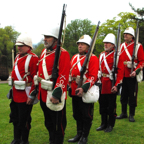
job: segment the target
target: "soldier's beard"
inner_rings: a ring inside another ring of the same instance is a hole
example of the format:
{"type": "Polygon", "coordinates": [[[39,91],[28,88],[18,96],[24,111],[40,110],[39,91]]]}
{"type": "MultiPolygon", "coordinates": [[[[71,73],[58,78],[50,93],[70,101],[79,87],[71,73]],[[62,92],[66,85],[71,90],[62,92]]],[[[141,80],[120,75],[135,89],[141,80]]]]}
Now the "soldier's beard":
{"type": "Polygon", "coordinates": [[[104,46],[104,50],[107,52],[110,52],[113,48],[113,46],[108,47],[110,48],[105,48],[104,46]]]}
{"type": "Polygon", "coordinates": [[[53,39],[53,41],[48,43],[49,42],[44,42],[44,45],[46,49],[51,49],[53,47],[54,41],[53,39]]]}

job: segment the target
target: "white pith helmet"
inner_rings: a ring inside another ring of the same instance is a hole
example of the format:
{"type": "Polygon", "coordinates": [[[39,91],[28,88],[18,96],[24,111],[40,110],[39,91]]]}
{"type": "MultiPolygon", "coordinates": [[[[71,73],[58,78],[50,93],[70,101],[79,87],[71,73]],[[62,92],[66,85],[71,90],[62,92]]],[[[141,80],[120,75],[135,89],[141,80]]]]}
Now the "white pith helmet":
{"type": "Polygon", "coordinates": [[[33,49],[32,42],[32,40],[30,36],[26,33],[23,33],[19,35],[16,41],[16,44],[14,45],[26,45],[30,47],[32,49],[33,49]]]}
{"type": "Polygon", "coordinates": [[[88,35],[82,35],[84,36],[80,37],[80,39],[76,42],[77,44],[80,43],[85,43],[90,46],[92,40],[90,36],[88,35]]]}
{"type": "Polygon", "coordinates": [[[135,32],[133,28],[131,27],[130,27],[126,28],[126,30],[124,31],[124,35],[125,33],[130,34],[135,37],[135,32]]]}
{"type": "Polygon", "coordinates": [[[57,39],[58,39],[59,31],[59,25],[55,26],[54,26],[48,29],[43,35],[46,36],[51,36],[57,39]]]}
{"type": "Polygon", "coordinates": [[[108,42],[114,44],[116,46],[115,42],[116,43],[115,35],[111,33],[110,33],[108,34],[107,34],[103,41],[104,42],[108,42]]]}

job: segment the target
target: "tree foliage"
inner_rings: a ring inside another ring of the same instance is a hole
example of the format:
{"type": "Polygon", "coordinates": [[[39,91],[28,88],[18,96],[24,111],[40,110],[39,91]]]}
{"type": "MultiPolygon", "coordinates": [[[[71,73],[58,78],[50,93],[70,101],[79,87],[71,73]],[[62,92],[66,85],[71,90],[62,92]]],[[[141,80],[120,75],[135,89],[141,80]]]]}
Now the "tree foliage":
{"type": "Polygon", "coordinates": [[[76,19],[77,20],[72,20],[70,24],[67,25],[65,33],[66,33],[65,36],[65,40],[64,45],[63,47],[68,50],[71,56],[72,56],[78,52],[77,44],[76,43],[82,35],[87,34],[91,36],[92,25],[90,20],[86,19],[82,20],[76,19]]]}
{"type": "Polygon", "coordinates": [[[138,14],[137,15],[131,16],[131,20],[132,18],[135,22],[136,24],[136,21],[140,20],[139,21],[139,42],[141,42],[144,47],[144,6],[141,10],[140,8],[136,9],[135,10],[134,6],[131,6],[133,5],[129,3],[129,4],[134,12],[138,14]]]}
{"type": "MultiPolygon", "coordinates": [[[[98,38],[97,36],[96,46],[94,50],[94,54],[98,56],[99,56],[99,55],[104,49],[103,40],[108,33],[112,33],[117,37],[118,26],[120,22],[121,28],[120,26],[121,30],[121,42],[125,41],[123,39],[123,33],[126,28],[132,26],[130,27],[136,28],[136,24],[134,20],[131,20],[131,17],[134,16],[135,16],[135,14],[127,12],[122,12],[118,14],[118,17],[114,17],[114,18],[110,20],[111,19],[106,20],[106,22],[102,23],[99,29],[98,38]]],[[[96,26],[93,26],[92,31],[92,33],[94,33],[96,26]]]]}
{"type": "Polygon", "coordinates": [[[11,67],[12,65],[11,58],[12,60],[12,49],[16,40],[16,39],[19,34],[17,31],[16,32],[12,26],[7,26],[4,28],[0,28],[0,56],[4,55],[8,57],[7,59],[8,61],[8,66],[11,67]]]}

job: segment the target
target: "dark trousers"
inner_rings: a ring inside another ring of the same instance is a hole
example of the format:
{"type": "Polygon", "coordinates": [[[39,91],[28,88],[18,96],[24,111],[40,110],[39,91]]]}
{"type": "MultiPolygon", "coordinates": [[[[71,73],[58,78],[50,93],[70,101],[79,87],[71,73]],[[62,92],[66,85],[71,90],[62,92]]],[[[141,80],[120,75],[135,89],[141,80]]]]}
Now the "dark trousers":
{"type": "Polygon", "coordinates": [[[31,112],[33,105],[28,105],[24,102],[25,103],[17,103],[12,100],[10,104],[11,113],[10,114],[10,122],[12,122],[14,126],[14,139],[17,139],[15,140],[19,139],[23,140],[25,142],[29,141],[28,140],[29,133],[31,126],[31,112]]]}
{"type": "Polygon", "coordinates": [[[73,116],[77,123],[77,132],[82,132],[82,133],[84,137],[88,137],[89,133],[92,123],[93,117],[94,107],[94,103],[85,103],[83,102],[81,97],[73,96],[72,99],[73,112],[73,116]]]}
{"type": "Polygon", "coordinates": [[[120,99],[122,106],[122,112],[125,113],[126,113],[127,104],[129,104],[130,108],[130,114],[135,115],[135,108],[137,105],[137,96],[138,88],[138,84],[136,80],[136,78],[128,78],[124,77],[123,79],[122,88],[121,99],[120,99]],[[126,112],[123,112],[124,111],[126,112]]]}
{"type": "Polygon", "coordinates": [[[67,123],[66,118],[66,104],[65,102],[64,108],[60,111],[53,111],[51,110],[47,107],[45,102],[43,102],[40,98],[40,104],[44,114],[45,121],[45,125],[47,129],[49,132],[49,139],[50,143],[57,144],[63,144],[64,137],[64,133],[66,126],[67,123]]]}
{"type": "Polygon", "coordinates": [[[117,117],[116,110],[116,94],[101,94],[99,100],[100,112],[102,119],[102,125],[109,126],[110,126],[114,127],[115,123],[116,115],[117,117]]]}

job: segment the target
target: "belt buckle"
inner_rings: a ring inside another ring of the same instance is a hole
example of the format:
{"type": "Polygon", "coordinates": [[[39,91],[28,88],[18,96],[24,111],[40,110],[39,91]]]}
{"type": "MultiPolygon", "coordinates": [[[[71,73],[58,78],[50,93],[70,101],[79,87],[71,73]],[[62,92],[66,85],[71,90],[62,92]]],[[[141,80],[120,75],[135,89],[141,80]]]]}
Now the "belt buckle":
{"type": "Polygon", "coordinates": [[[104,73],[103,72],[103,77],[106,77],[108,75],[104,73]]]}
{"type": "Polygon", "coordinates": [[[127,61],[124,61],[124,64],[127,65],[127,61]]]}

